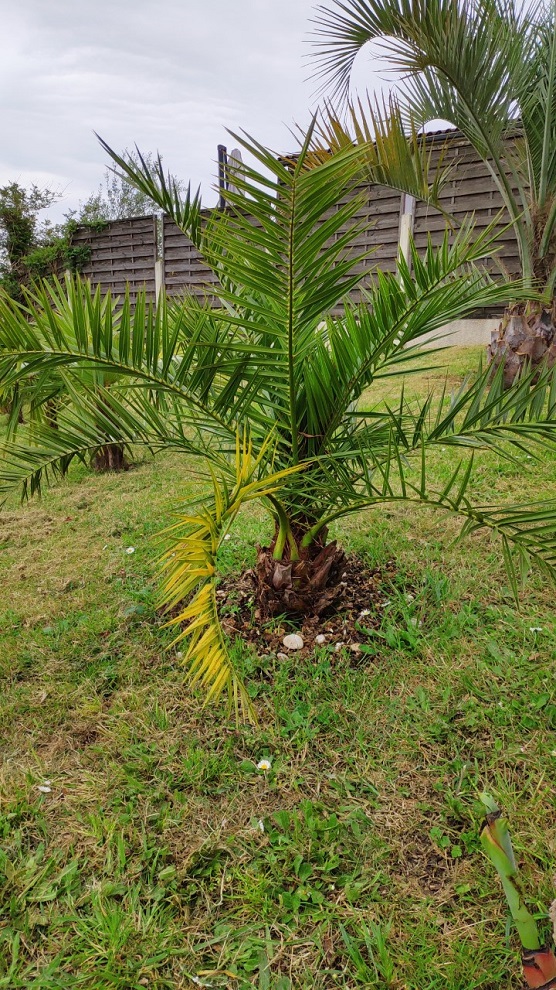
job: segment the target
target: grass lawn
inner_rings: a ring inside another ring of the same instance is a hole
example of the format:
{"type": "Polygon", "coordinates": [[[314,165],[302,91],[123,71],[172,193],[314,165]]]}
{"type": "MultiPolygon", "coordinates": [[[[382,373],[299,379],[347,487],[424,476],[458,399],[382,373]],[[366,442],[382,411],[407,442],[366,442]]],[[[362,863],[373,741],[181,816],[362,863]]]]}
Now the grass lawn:
{"type": "MultiPolygon", "coordinates": [[[[0,988],[74,988],[132,990],[207,986],[271,990],[375,987],[393,990],[497,990],[521,987],[515,932],[510,926],[499,882],[479,850],[480,790],[491,789],[508,813],[531,904],[542,912],[555,895],[556,665],[554,590],[532,573],[516,610],[505,579],[500,546],[487,534],[479,533],[462,545],[450,545],[457,521],[413,508],[390,507],[353,517],[337,529],[342,542],[374,566],[394,558],[397,567],[380,627],[363,658],[321,648],[310,661],[254,655],[237,643],[260,723],[237,729],[222,709],[205,709],[184,685],[179,655],[155,610],[157,535],[191,487],[191,465],[182,457],[146,459],[125,475],[93,476],[82,468],[25,507],[12,500],[0,515],[1,578],[0,627],[0,732],[3,760],[0,782],[0,988]],[[264,756],[272,762],[270,772],[255,769],[264,756]]],[[[515,466],[478,459],[475,491],[480,501],[536,498],[554,492],[556,463],[526,460],[515,466]]],[[[222,571],[240,570],[254,561],[254,544],[269,534],[266,519],[249,509],[222,550],[222,571]]],[[[478,349],[445,352],[454,382],[477,361],[478,349]]],[[[414,393],[442,383],[444,371],[429,371],[408,383],[414,393]]],[[[447,476],[454,455],[438,451],[438,477],[447,476]]]]}

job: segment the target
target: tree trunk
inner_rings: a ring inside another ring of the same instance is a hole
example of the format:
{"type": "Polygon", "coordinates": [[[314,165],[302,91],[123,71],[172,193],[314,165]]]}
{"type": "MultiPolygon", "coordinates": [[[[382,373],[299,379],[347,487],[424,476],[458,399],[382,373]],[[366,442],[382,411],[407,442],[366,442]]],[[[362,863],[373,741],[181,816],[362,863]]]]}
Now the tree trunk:
{"type": "Polygon", "coordinates": [[[301,616],[317,616],[333,605],[342,592],[341,582],[345,557],[344,551],[337,546],[337,542],[326,543],[326,529],[321,530],[317,538],[307,547],[302,547],[302,541],[310,526],[291,526],[292,541],[287,542],[281,555],[276,557],[276,548],[279,537],[278,528],[270,547],[258,547],[256,569],[256,599],[259,617],[264,619],[275,615],[286,614],[301,616]]]}
{"type": "Polygon", "coordinates": [[[487,350],[489,364],[496,368],[503,364],[504,368],[503,379],[505,388],[510,388],[526,362],[533,369],[545,360],[548,367],[556,365],[556,299],[550,307],[544,307],[539,304],[520,304],[509,309],[505,315],[487,350]]]}
{"type": "Polygon", "coordinates": [[[58,430],[58,421],[57,417],[58,409],[58,404],[55,398],[45,402],[45,417],[48,427],[53,430],[58,430]]]}
{"type": "Polygon", "coordinates": [[[92,462],[92,466],[94,470],[100,473],[111,471],[119,472],[128,469],[129,465],[125,457],[125,449],[123,444],[107,444],[98,448],[93,457],[92,462]]]}

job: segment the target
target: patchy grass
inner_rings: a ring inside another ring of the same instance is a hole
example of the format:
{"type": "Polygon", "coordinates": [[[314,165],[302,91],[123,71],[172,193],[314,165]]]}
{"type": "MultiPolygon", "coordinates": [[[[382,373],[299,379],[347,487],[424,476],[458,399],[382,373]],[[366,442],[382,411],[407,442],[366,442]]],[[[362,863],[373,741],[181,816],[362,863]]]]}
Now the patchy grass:
{"type": "MultiPolygon", "coordinates": [[[[337,530],[343,542],[375,565],[394,556],[398,565],[378,634],[370,631],[364,658],[318,650],[307,660],[257,656],[235,643],[261,723],[237,729],[222,710],[205,710],[184,686],[180,660],[155,611],[156,535],[191,486],[190,464],[176,455],[146,461],[122,476],[97,477],[80,468],[37,501],[21,508],[14,500],[0,516],[2,588],[0,627],[2,775],[0,779],[0,988],[118,988],[256,987],[263,990],[377,987],[392,990],[495,990],[520,987],[515,936],[510,936],[500,885],[480,853],[478,791],[490,788],[509,814],[531,902],[541,913],[553,896],[556,742],[554,590],[533,574],[516,611],[504,579],[500,548],[481,533],[462,546],[449,546],[457,524],[427,511],[392,507],[354,517],[337,530]],[[272,761],[269,773],[255,769],[262,756],[272,761]]],[[[548,461],[510,466],[485,461],[478,464],[477,490],[485,499],[531,497],[553,491],[556,467],[548,461]]],[[[253,560],[255,542],[265,537],[265,519],[249,510],[222,551],[223,571],[240,570],[253,560]]],[[[476,353],[449,351],[450,373],[455,381],[475,364],[476,353]]],[[[426,371],[407,382],[414,395],[441,383],[443,372],[426,371]]],[[[439,479],[449,469],[439,452],[439,479]]]]}

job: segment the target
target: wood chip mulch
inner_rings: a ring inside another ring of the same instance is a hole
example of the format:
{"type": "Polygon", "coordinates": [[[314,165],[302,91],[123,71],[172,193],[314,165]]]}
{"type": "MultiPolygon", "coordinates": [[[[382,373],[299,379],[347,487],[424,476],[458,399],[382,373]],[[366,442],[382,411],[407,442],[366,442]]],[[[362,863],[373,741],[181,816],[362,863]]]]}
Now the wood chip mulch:
{"type": "Polygon", "coordinates": [[[295,654],[301,657],[309,656],[316,647],[323,648],[333,646],[338,653],[342,647],[350,650],[356,659],[362,645],[370,640],[362,627],[375,629],[380,626],[384,608],[389,602],[389,587],[395,575],[394,561],[388,561],[382,568],[368,569],[357,556],[350,555],[346,557],[342,576],[341,595],[329,611],[320,616],[300,617],[299,623],[291,616],[276,619],[267,623],[261,623],[257,616],[254,595],[254,571],[246,571],[243,575],[231,574],[222,579],[216,592],[223,629],[230,638],[238,637],[252,645],[259,656],[289,652],[282,642],[285,635],[296,632],[304,639],[304,647],[295,654]],[[325,636],[324,641],[315,642],[317,636],[325,636]]]}

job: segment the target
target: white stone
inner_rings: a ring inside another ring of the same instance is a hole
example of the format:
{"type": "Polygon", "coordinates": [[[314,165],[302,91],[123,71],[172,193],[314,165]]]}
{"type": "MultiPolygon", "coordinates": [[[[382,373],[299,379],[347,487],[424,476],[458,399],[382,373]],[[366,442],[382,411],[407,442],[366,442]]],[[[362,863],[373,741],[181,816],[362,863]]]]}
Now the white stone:
{"type": "Polygon", "coordinates": [[[282,652],[278,652],[277,655],[277,659],[281,661],[284,661],[288,659],[288,655],[282,652]]]}
{"type": "Polygon", "coordinates": [[[287,649],[292,650],[299,650],[303,648],[304,644],[304,640],[300,635],[296,634],[288,634],[282,639],[283,644],[287,649]]]}
{"type": "Polygon", "coordinates": [[[319,645],[322,645],[326,643],[326,637],[324,634],[320,634],[315,637],[315,643],[319,645]]]}

